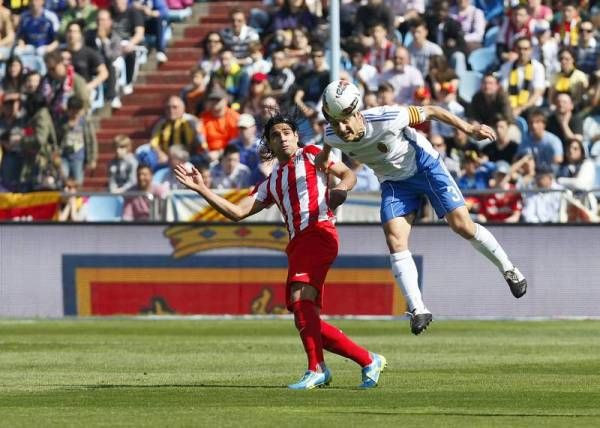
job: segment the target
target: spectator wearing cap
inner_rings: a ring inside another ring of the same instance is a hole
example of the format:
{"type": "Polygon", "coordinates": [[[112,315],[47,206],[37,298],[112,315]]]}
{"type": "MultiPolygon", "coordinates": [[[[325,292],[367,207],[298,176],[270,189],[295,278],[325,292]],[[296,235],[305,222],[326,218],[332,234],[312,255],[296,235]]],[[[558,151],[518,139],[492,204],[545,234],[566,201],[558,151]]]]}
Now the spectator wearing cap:
{"type": "Polygon", "coordinates": [[[560,71],[552,76],[550,80],[550,86],[548,92],[548,98],[553,101],[557,93],[567,92],[573,100],[581,101],[583,96],[589,85],[588,76],[580,70],[576,69],[576,57],[574,52],[569,48],[560,48],[558,55],[560,63],[560,71]]]}
{"type": "Polygon", "coordinates": [[[211,168],[211,173],[213,188],[218,189],[238,189],[245,188],[250,186],[250,180],[251,172],[249,168],[240,162],[240,149],[235,145],[228,145],[224,150],[220,160],[215,166],[211,168]]]}
{"type": "Polygon", "coordinates": [[[227,94],[224,89],[217,84],[213,84],[206,96],[204,112],[200,116],[200,131],[206,142],[209,157],[211,161],[217,160],[221,155],[225,148],[231,140],[238,137],[239,133],[238,123],[240,114],[228,106],[227,99],[227,94]]]}
{"type": "Polygon", "coordinates": [[[555,109],[548,119],[546,127],[547,131],[557,136],[563,144],[563,149],[566,149],[566,145],[569,141],[574,140],[583,141],[583,121],[581,117],[574,113],[574,106],[573,101],[568,93],[559,93],[555,95],[554,104],[555,109]]]}
{"type": "Polygon", "coordinates": [[[498,79],[495,74],[489,73],[482,78],[480,90],[473,96],[470,106],[469,116],[478,122],[492,127],[499,114],[509,121],[512,117],[512,111],[508,97],[502,88],[499,84],[498,79]]]}
{"type": "Polygon", "coordinates": [[[274,97],[281,98],[288,94],[289,91],[295,81],[295,76],[291,69],[287,66],[287,62],[285,52],[281,49],[277,49],[271,54],[272,66],[271,70],[267,73],[268,80],[272,91],[271,93],[274,97]]]}
{"type": "Polygon", "coordinates": [[[250,43],[259,41],[259,35],[255,29],[247,25],[246,15],[243,9],[239,8],[235,8],[229,13],[230,21],[230,26],[224,29],[221,33],[224,42],[227,48],[231,50],[233,54],[236,58],[239,64],[244,65],[248,65],[253,62],[250,56],[250,43]]]}
{"type": "Polygon", "coordinates": [[[207,81],[206,73],[199,65],[190,71],[191,82],[182,89],[180,95],[185,105],[186,112],[197,116],[204,110],[204,95],[206,91],[207,81]]]}
{"type": "Polygon", "coordinates": [[[220,56],[221,67],[211,75],[211,80],[217,83],[227,92],[230,103],[241,103],[247,94],[249,85],[249,77],[237,61],[231,50],[226,49],[220,52],[220,56]]]}
{"type": "Polygon", "coordinates": [[[379,83],[387,82],[393,86],[395,94],[395,102],[400,105],[411,104],[414,100],[414,94],[417,89],[424,86],[423,74],[417,68],[410,64],[410,53],[405,47],[398,47],[394,55],[394,64],[393,68],[382,74],[379,79],[379,83]]]}
{"type": "Polygon", "coordinates": [[[123,134],[118,134],[113,140],[115,152],[114,158],[109,162],[108,169],[108,189],[110,193],[119,194],[123,193],[136,185],[136,172],[138,164],[136,157],[132,152],[132,146],[131,139],[123,134]]]}
{"type": "Polygon", "coordinates": [[[588,20],[585,20],[580,23],[579,28],[580,35],[579,44],[577,48],[577,67],[585,73],[592,74],[596,71],[599,57],[600,59],[600,43],[598,43],[597,35],[592,22],[588,20]]]}
{"type": "Polygon", "coordinates": [[[509,122],[503,115],[497,115],[493,125],[497,136],[496,140],[488,143],[482,149],[482,153],[492,162],[496,162],[503,161],[511,163],[515,157],[519,146],[517,142],[511,140],[509,136],[509,122]]]}
{"type": "Polygon", "coordinates": [[[269,85],[268,78],[266,74],[259,72],[252,75],[250,82],[250,86],[248,95],[242,104],[240,111],[243,113],[247,113],[256,117],[260,112],[262,98],[271,94],[271,89],[269,85]]]}
{"type": "Polygon", "coordinates": [[[505,62],[501,67],[499,73],[501,85],[507,93],[513,112],[514,116],[519,116],[530,108],[540,106],[543,101],[543,97],[546,87],[546,79],[544,66],[539,62],[532,58],[532,44],[530,39],[526,38],[521,38],[515,42],[515,47],[517,51],[517,58],[513,61],[505,62]]]}
{"type": "Polygon", "coordinates": [[[59,26],[58,16],[44,7],[44,0],[31,0],[29,10],[25,11],[21,16],[16,36],[17,40],[16,53],[34,53],[42,55],[55,49],[59,46],[56,36],[59,26]]]}
{"type": "Polygon", "coordinates": [[[198,131],[199,125],[197,117],[191,114],[185,112],[185,106],[183,100],[178,96],[173,95],[168,98],[166,103],[164,116],[157,122],[153,129],[151,138],[149,143],[152,148],[158,155],[158,163],[162,164],[167,162],[169,149],[172,145],[181,145],[186,148],[191,155],[200,155],[206,147],[203,137],[198,131]]]}
{"type": "Polygon", "coordinates": [[[23,146],[23,141],[25,137],[25,129],[26,121],[24,113],[22,110],[21,95],[17,92],[7,92],[2,95],[2,109],[0,112],[0,152],[1,156],[0,171],[0,181],[5,189],[12,192],[18,192],[22,166],[24,161],[23,146]]]}
{"type": "Polygon", "coordinates": [[[229,143],[237,146],[240,154],[240,162],[248,167],[251,171],[255,170],[260,162],[259,150],[260,140],[257,136],[256,127],[256,122],[253,116],[246,113],[240,115],[238,122],[239,136],[229,143]]]}
{"type": "Polygon", "coordinates": [[[494,222],[515,223],[519,221],[522,209],[522,202],[520,193],[515,192],[515,185],[510,181],[511,175],[511,168],[508,162],[502,160],[496,162],[494,171],[490,180],[490,189],[498,190],[498,193],[494,193],[482,196],[479,209],[478,220],[485,222],[494,222]]]}
{"type": "Polygon", "coordinates": [[[558,137],[550,132],[546,131],[547,118],[543,110],[539,109],[534,109],[529,115],[529,131],[524,137],[517,152],[517,157],[530,153],[533,157],[537,167],[548,166],[556,170],[563,161],[563,148],[562,143],[558,137]]]}
{"type": "Polygon", "coordinates": [[[535,181],[519,189],[523,191],[523,201],[522,220],[527,223],[557,223],[561,221],[561,214],[565,208],[565,201],[562,193],[563,187],[556,182],[554,173],[552,168],[546,165],[536,167],[535,176],[535,181]],[[535,193],[529,191],[533,189],[538,189],[543,190],[535,193]]]}
{"type": "Polygon", "coordinates": [[[551,30],[550,23],[545,20],[537,20],[534,29],[534,35],[532,51],[532,58],[540,62],[544,66],[547,77],[551,76],[560,70],[560,64],[558,60],[558,52],[560,47],[558,41],[553,36],[551,30]]]}
{"type": "Polygon", "coordinates": [[[418,69],[422,76],[428,75],[429,70],[429,59],[434,55],[444,55],[442,48],[438,45],[427,39],[428,33],[427,24],[423,21],[417,21],[412,28],[413,40],[407,48],[411,58],[412,65],[418,69]]]}

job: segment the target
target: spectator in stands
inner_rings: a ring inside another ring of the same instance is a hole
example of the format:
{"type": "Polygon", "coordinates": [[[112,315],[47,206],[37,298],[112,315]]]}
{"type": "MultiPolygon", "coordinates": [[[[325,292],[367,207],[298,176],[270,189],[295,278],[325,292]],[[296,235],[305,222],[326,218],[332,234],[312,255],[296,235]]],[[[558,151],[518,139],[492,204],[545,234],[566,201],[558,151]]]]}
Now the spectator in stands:
{"type": "Polygon", "coordinates": [[[459,82],[457,74],[449,65],[445,57],[441,55],[435,55],[430,58],[429,65],[429,71],[424,80],[432,95],[432,98],[438,101],[442,99],[441,90],[443,85],[451,84],[453,87],[458,88],[459,82]]]}
{"type": "Polygon", "coordinates": [[[552,76],[560,70],[560,63],[558,59],[559,44],[552,34],[549,22],[543,20],[537,22],[534,28],[534,35],[532,51],[532,58],[540,62],[544,66],[547,77],[552,76]]]}
{"type": "Polygon", "coordinates": [[[586,191],[594,187],[596,176],[595,165],[593,161],[587,158],[582,141],[575,139],[568,142],[565,154],[565,161],[560,167],[557,174],[557,180],[559,184],[569,189],[576,191],[586,191]]]}
{"type": "MultiPolygon", "coordinates": [[[[255,169],[257,169],[260,162],[259,148],[260,144],[260,138],[257,137],[256,128],[256,121],[252,115],[245,113],[240,115],[238,122],[239,133],[239,137],[231,141],[228,145],[234,145],[238,147],[240,156],[240,162],[248,167],[253,173],[255,169]]],[[[255,182],[250,184],[256,184],[255,182]]]]}
{"type": "Polygon", "coordinates": [[[82,22],[82,28],[83,32],[92,31],[96,29],[97,21],[98,7],[89,0],[72,0],[67,3],[68,7],[62,16],[59,29],[59,35],[63,38],[67,30],[68,25],[75,20],[82,22]]]}
{"type": "Polygon", "coordinates": [[[272,16],[271,25],[268,33],[274,33],[279,30],[283,30],[304,27],[311,31],[316,29],[318,22],[318,18],[306,8],[305,0],[284,0],[282,5],[272,16]]]}
{"type": "Polygon", "coordinates": [[[584,146],[589,152],[592,158],[596,159],[596,162],[600,163],[600,144],[597,142],[600,141],[600,111],[597,109],[590,115],[586,117],[583,123],[583,140],[584,146]]]}
{"type": "Polygon", "coordinates": [[[225,46],[221,35],[219,32],[211,31],[213,32],[208,32],[202,43],[203,49],[203,54],[199,64],[204,71],[209,76],[221,68],[221,64],[220,55],[225,46]]]}
{"type": "Polygon", "coordinates": [[[580,23],[579,30],[581,36],[579,40],[579,45],[577,49],[577,67],[585,73],[592,74],[596,71],[599,57],[600,59],[600,44],[597,38],[597,33],[594,29],[593,23],[589,20],[585,20],[580,23]]]}
{"type": "MultiPolygon", "coordinates": [[[[385,25],[381,23],[372,26],[369,30],[369,34],[373,41],[366,48],[365,61],[376,69],[380,73],[390,70],[393,66],[394,55],[397,50],[396,45],[391,40],[387,29],[385,25]]],[[[361,46],[365,46],[365,42],[359,45],[361,46]]]]}
{"type": "Polygon", "coordinates": [[[325,52],[322,46],[315,44],[312,47],[311,57],[312,61],[312,68],[297,77],[296,86],[297,88],[293,97],[295,104],[306,117],[310,117],[317,113],[315,109],[320,100],[321,95],[329,82],[329,69],[325,57],[325,52]]]}
{"type": "Polygon", "coordinates": [[[271,70],[272,66],[271,62],[265,59],[263,53],[263,47],[260,41],[254,41],[249,44],[249,58],[251,59],[251,63],[245,67],[245,70],[248,75],[251,76],[256,73],[260,73],[267,74],[271,70]]]}
{"type": "Polygon", "coordinates": [[[191,82],[182,89],[180,95],[185,105],[185,112],[198,116],[204,109],[204,95],[206,91],[207,76],[205,72],[199,65],[190,71],[191,82]]]}
{"type": "Polygon", "coordinates": [[[86,221],[87,217],[87,198],[85,197],[75,195],[79,190],[79,186],[76,180],[70,177],[65,180],[64,186],[62,190],[64,194],[61,198],[60,209],[58,219],[61,222],[77,222],[86,221]]]}
{"type": "Polygon", "coordinates": [[[456,181],[462,174],[459,162],[452,158],[448,156],[447,151],[447,146],[444,137],[438,134],[432,134],[429,139],[433,147],[440,155],[440,160],[442,160],[448,171],[456,181]]]}
{"type": "Polygon", "coordinates": [[[344,161],[354,173],[356,177],[356,183],[352,190],[354,193],[369,192],[380,192],[380,184],[373,170],[367,166],[352,158],[344,156],[344,161]]]}
{"type": "Polygon", "coordinates": [[[262,135],[264,126],[268,120],[280,110],[280,106],[276,98],[272,96],[267,96],[262,99],[261,108],[260,114],[256,117],[255,117],[257,129],[257,135],[262,135]]]}
{"type": "Polygon", "coordinates": [[[379,85],[377,91],[377,106],[395,106],[400,105],[396,101],[395,89],[392,84],[387,81],[382,81],[379,85]]]}
{"type": "Polygon", "coordinates": [[[383,0],[369,0],[367,4],[359,7],[356,13],[355,19],[354,32],[360,38],[362,43],[368,46],[372,44],[372,40],[368,37],[373,35],[368,32],[378,25],[385,30],[387,34],[393,34],[394,30],[394,15],[388,5],[387,6],[383,0]]]}
{"type": "Polygon", "coordinates": [[[398,104],[411,104],[414,99],[414,94],[417,88],[424,86],[423,74],[417,68],[410,64],[410,55],[408,50],[403,47],[399,47],[394,54],[394,67],[390,70],[381,74],[378,83],[387,82],[393,86],[395,94],[395,102],[398,104]]]}
{"type": "Polygon", "coordinates": [[[106,81],[109,75],[108,70],[100,54],[97,50],[84,45],[82,21],[73,21],[67,26],[66,33],[66,41],[67,43],[66,50],[71,53],[71,62],[76,73],[85,79],[87,83],[87,88],[90,93],[94,94],[98,87],[106,81]]]}
{"type": "Polygon", "coordinates": [[[55,49],[59,46],[56,39],[56,35],[59,25],[58,17],[52,12],[44,8],[44,0],[31,0],[29,10],[22,14],[17,33],[17,53],[33,53],[42,55],[55,49]]]}
{"type": "Polygon", "coordinates": [[[439,45],[427,40],[428,33],[427,24],[423,21],[417,21],[412,28],[413,40],[411,44],[407,48],[409,53],[410,53],[412,65],[418,69],[422,76],[428,75],[429,70],[429,60],[432,55],[443,55],[444,53],[439,45]]]}
{"type": "Polygon", "coordinates": [[[85,111],[89,110],[90,98],[86,82],[80,75],[76,73],[71,65],[65,65],[60,50],[56,50],[45,54],[44,59],[48,72],[42,83],[42,93],[46,98],[55,124],[60,123],[67,114],[67,100],[73,95],[82,100],[83,99],[85,111]]]}
{"type": "Polygon", "coordinates": [[[454,132],[454,136],[450,139],[446,139],[447,146],[447,152],[449,156],[453,159],[457,161],[462,165],[466,156],[466,152],[472,152],[476,153],[479,158],[479,146],[474,142],[470,140],[467,134],[457,128],[456,128],[454,132]]]}
{"type": "Polygon", "coordinates": [[[492,162],[504,161],[510,164],[515,158],[519,145],[517,142],[510,140],[509,133],[509,122],[503,115],[497,115],[493,124],[497,137],[495,141],[489,143],[482,148],[482,153],[492,162]]]}
{"type": "Polygon", "coordinates": [[[226,90],[230,103],[236,103],[239,105],[245,97],[247,93],[249,85],[249,77],[242,67],[238,63],[231,50],[225,49],[220,54],[221,67],[217,71],[212,74],[211,80],[226,90]]]}
{"type": "Polygon", "coordinates": [[[284,51],[286,56],[288,66],[292,67],[294,71],[302,70],[302,68],[310,59],[312,48],[310,43],[308,31],[304,28],[295,28],[286,32],[291,31],[291,37],[289,45],[284,42],[281,47],[284,51]]]}
{"type": "Polygon", "coordinates": [[[119,95],[119,89],[117,79],[119,72],[124,72],[124,59],[121,59],[122,51],[122,40],[118,34],[113,29],[113,23],[109,10],[103,9],[98,11],[96,29],[88,31],[85,35],[85,44],[92,49],[95,49],[101,56],[108,74],[104,87],[105,89],[104,96],[105,100],[110,102],[112,108],[118,109],[122,106],[119,95]]]}
{"type": "Polygon", "coordinates": [[[548,99],[553,100],[557,93],[565,92],[569,94],[573,100],[582,100],[582,97],[589,85],[588,76],[581,71],[575,68],[575,53],[569,48],[561,48],[558,53],[558,57],[560,61],[560,71],[551,77],[550,82],[550,86],[548,92],[548,99]]]}
{"type": "Polygon", "coordinates": [[[181,22],[192,16],[192,12],[193,0],[165,0],[168,8],[168,23],[177,22],[181,22]]]}
{"type": "Polygon", "coordinates": [[[509,100],[506,94],[502,89],[495,74],[489,73],[484,76],[481,82],[481,88],[473,97],[470,106],[469,116],[478,122],[489,126],[493,126],[496,118],[499,114],[509,121],[512,117],[512,112],[509,100]]]}
{"type": "Polygon", "coordinates": [[[483,190],[489,188],[489,181],[491,174],[495,167],[492,163],[486,162],[480,157],[476,151],[466,151],[464,159],[462,163],[462,168],[463,172],[457,182],[458,185],[461,190],[483,190]]]}
{"type": "Polygon", "coordinates": [[[458,22],[461,26],[468,52],[477,48],[481,47],[486,27],[486,22],[484,14],[482,10],[474,6],[472,0],[457,0],[455,8],[451,8],[451,17],[458,22]]]}
{"type": "Polygon", "coordinates": [[[262,102],[262,98],[271,94],[271,89],[269,85],[267,75],[263,73],[256,73],[251,77],[248,95],[243,102],[240,112],[243,113],[248,113],[256,117],[260,112],[262,102]]]}
{"type": "Polygon", "coordinates": [[[24,191],[47,189],[59,189],[62,184],[60,165],[60,154],[57,149],[58,144],[53,120],[47,107],[47,98],[42,94],[37,92],[27,95],[24,105],[26,117],[25,132],[26,137],[23,141],[23,167],[21,171],[20,188],[24,191]]]}
{"type": "Polygon", "coordinates": [[[114,137],[113,141],[115,152],[114,158],[109,162],[108,169],[108,189],[110,193],[119,194],[124,193],[135,186],[136,182],[136,174],[138,163],[136,158],[132,151],[132,146],[131,139],[123,134],[120,134],[114,137]]]}
{"type": "Polygon", "coordinates": [[[25,77],[25,72],[23,64],[21,60],[18,56],[11,56],[6,63],[6,71],[3,79],[2,80],[2,91],[7,92],[20,92],[24,83],[25,77]]]}
{"type": "Polygon", "coordinates": [[[26,121],[21,103],[21,95],[17,92],[7,92],[2,95],[2,109],[0,112],[0,151],[1,155],[0,172],[0,181],[5,189],[12,192],[19,192],[20,175],[23,164],[23,149],[25,134],[25,125],[26,121]]]}
{"type": "Polygon", "coordinates": [[[256,30],[248,25],[245,12],[240,8],[233,8],[229,14],[230,20],[230,27],[225,28],[221,33],[224,42],[227,49],[231,50],[240,65],[248,65],[252,63],[249,46],[251,42],[255,42],[259,41],[259,36],[256,30]]]}
{"type": "Polygon", "coordinates": [[[517,42],[522,39],[531,40],[534,31],[535,21],[531,19],[527,7],[521,4],[518,4],[510,9],[510,13],[506,15],[497,39],[497,50],[498,56],[502,62],[513,62],[517,59],[518,49],[516,46],[517,42]]]}
{"type": "Polygon", "coordinates": [[[220,162],[211,168],[211,173],[213,188],[220,189],[236,189],[245,188],[250,185],[251,170],[240,162],[240,153],[239,148],[235,145],[228,145],[223,152],[220,162]]]}
{"type": "Polygon", "coordinates": [[[68,100],[67,105],[67,117],[63,119],[56,129],[61,157],[62,177],[72,177],[80,187],[83,183],[84,177],[84,167],[93,172],[96,168],[98,146],[95,130],[92,123],[87,119],[83,101],[75,96],[71,96],[68,100]]]}
{"type": "Polygon", "coordinates": [[[459,74],[466,71],[466,46],[462,29],[461,24],[450,16],[450,3],[446,0],[437,0],[432,3],[432,13],[426,15],[426,20],[429,40],[441,47],[451,67],[459,74]]]}
{"type": "Polygon", "coordinates": [[[222,154],[224,149],[232,139],[237,138],[239,134],[238,123],[239,117],[239,113],[228,106],[227,101],[227,94],[224,89],[217,84],[213,84],[206,96],[206,107],[204,112],[200,115],[201,123],[200,127],[202,136],[206,142],[209,159],[212,161],[217,160],[222,154]]]}
{"type": "Polygon", "coordinates": [[[527,2],[528,12],[532,19],[536,21],[536,25],[540,21],[545,21],[549,23],[553,20],[553,12],[551,8],[543,4],[541,0],[528,0],[527,2]]]}
{"type": "Polygon", "coordinates": [[[496,163],[495,169],[490,180],[490,189],[498,190],[498,193],[482,195],[480,199],[478,220],[484,222],[495,222],[514,223],[518,222],[521,216],[522,206],[521,194],[515,191],[515,185],[510,182],[511,172],[510,164],[502,160],[496,163]]]}
{"type": "Polygon", "coordinates": [[[376,68],[367,62],[365,56],[368,50],[362,45],[358,44],[354,44],[347,49],[351,62],[351,67],[349,71],[353,81],[361,90],[363,94],[367,91],[373,92],[377,90],[379,73],[376,68]]]}
{"type": "Polygon", "coordinates": [[[281,48],[273,52],[271,56],[272,63],[272,67],[268,74],[268,81],[271,88],[271,94],[275,97],[280,98],[287,95],[295,81],[295,76],[291,69],[286,65],[287,61],[285,52],[281,48]]]}
{"type": "Polygon", "coordinates": [[[191,155],[200,155],[205,149],[204,139],[198,131],[199,125],[197,117],[189,113],[185,113],[185,106],[183,101],[179,96],[173,95],[167,99],[164,115],[153,128],[150,145],[157,155],[159,165],[168,162],[168,157],[169,147],[173,145],[181,145],[186,148],[191,155]]]}
{"type": "Polygon", "coordinates": [[[425,8],[426,0],[389,0],[385,2],[390,8],[395,16],[394,23],[394,27],[398,29],[403,35],[407,32],[410,26],[411,21],[415,20],[425,13],[425,8]]]}
{"type": "Polygon", "coordinates": [[[160,184],[164,185],[166,188],[171,190],[186,189],[176,178],[173,172],[173,168],[180,164],[183,164],[190,169],[193,165],[190,161],[190,154],[184,146],[176,144],[169,147],[169,156],[168,165],[166,168],[166,173],[160,182],[160,184]]]}
{"type": "Polygon", "coordinates": [[[556,223],[561,221],[561,213],[564,209],[564,199],[560,190],[564,189],[556,182],[553,170],[550,166],[536,167],[535,178],[535,182],[520,189],[526,191],[535,188],[547,191],[545,192],[532,193],[528,192],[523,193],[523,201],[522,220],[527,223],[556,223]],[[549,193],[548,190],[555,190],[549,193]]]}
{"type": "Polygon", "coordinates": [[[154,184],[152,180],[153,176],[152,170],[148,165],[140,164],[137,168],[136,177],[137,175],[137,184],[129,191],[144,192],[143,195],[128,197],[125,199],[122,218],[126,221],[149,221],[157,217],[155,201],[166,197],[166,186],[154,184]]]}
{"type": "Polygon", "coordinates": [[[524,136],[517,152],[517,156],[523,155],[528,153],[533,155],[535,161],[536,167],[551,167],[554,171],[558,170],[559,165],[563,162],[563,148],[562,143],[558,137],[550,132],[546,131],[547,118],[543,110],[539,109],[534,109],[529,115],[529,132],[524,136]]]}
{"type": "MultiPolygon", "coordinates": [[[[368,109],[379,106],[377,95],[377,92],[369,91],[365,91],[363,97],[363,107],[364,109],[368,109]]],[[[392,89],[392,95],[393,93],[393,87],[392,89]]]]}
{"type": "Polygon", "coordinates": [[[572,99],[568,93],[559,93],[555,95],[554,104],[555,108],[553,113],[549,116],[546,128],[547,131],[557,136],[563,144],[563,148],[566,148],[566,144],[572,140],[583,141],[583,119],[578,115],[574,114],[574,107],[572,99]]]}
{"type": "Polygon", "coordinates": [[[113,30],[121,39],[122,54],[124,58],[126,67],[126,81],[127,83],[123,89],[125,95],[129,94],[133,92],[133,81],[136,68],[137,55],[136,51],[137,47],[143,45],[145,33],[145,22],[143,14],[132,6],[128,5],[128,0],[112,0],[112,5],[110,10],[113,23],[113,30]]]}
{"type": "Polygon", "coordinates": [[[165,51],[167,41],[165,37],[165,32],[168,25],[168,9],[165,0],[135,0],[130,4],[143,14],[144,18],[145,35],[153,36],[152,46],[156,52],[156,59],[158,63],[164,63],[168,61],[165,51]]]}
{"type": "Polygon", "coordinates": [[[39,72],[35,71],[29,71],[25,77],[24,83],[22,87],[22,91],[25,96],[35,93],[41,90],[42,77],[39,72]]]}
{"type": "Polygon", "coordinates": [[[578,45],[579,37],[579,23],[581,19],[579,15],[578,6],[576,0],[562,0],[562,15],[561,13],[554,27],[554,33],[560,42],[562,46],[569,47],[575,47],[578,45]]]}
{"type": "Polygon", "coordinates": [[[9,9],[0,4],[0,60],[6,60],[9,56],[15,41],[15,32],[13,23],[11,17],[11,13],[9,9]]]}
{"type": "Polygon", "coordinates": [[[194,164],[193,164],[198,170],[200,174],[202,177],[203,181],[207,187],[213,189],[214,187],[212,182],[211,169],[208,163],[204,162],[198,162],[194,164]]]}
{"type": "MultiPolygon", "coordinates": [[[[444,82],[441,86],[438,98],[435,102],[435,104],[441,107],[459,117],[464,118],[465,114],[465,109],[457,100],[457,88],[453,82],[444,82]]],[[[431,132],[437,134],[441,135],[445,138],[450,139],[454,134],[454,130],[455,128],[440,121],[431,121],[431,132]]]]}
{"type": "Polygon", "coordinates": [[[502,86],[507,93],[515,117],[527,112],[529,108],[540,106],[543,101],[543,96],[546,86],[546,82],[544,66],[539,62],[531,58],[532,52],[532,44],[530,39],[526,38],[521,38],[515,42],[515,48],[517,51],[517,58],[513,61],[505,62],[501,67],[499,73],[502,86]]]}

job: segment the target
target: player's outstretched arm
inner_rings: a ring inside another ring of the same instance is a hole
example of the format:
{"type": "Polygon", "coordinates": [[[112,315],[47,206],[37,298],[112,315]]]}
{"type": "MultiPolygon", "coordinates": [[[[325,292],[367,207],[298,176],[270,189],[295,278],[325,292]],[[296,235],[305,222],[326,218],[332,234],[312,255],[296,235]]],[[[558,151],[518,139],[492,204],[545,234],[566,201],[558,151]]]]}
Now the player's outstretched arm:
{"type": "Polygon", "coordinates": [[[260,211],[266,207],[265,204],[249,196],[244,198],[236,204],[233,203],[215,193],[209,188],[205,184],[199,171],[194,167],[188,169],[181,164],[176,166],[173,170],[177,180],[188,188],[197,192],[215,209],[224,216],[233,221],[237,222],[260,211]]]}
{"type": "Polygon", "coordinates": [[[319,169],[324,172],[328,172],[327,169],[329,165],[329,155],[331,151],[331,146],[327,145],[329,144],[325,144],[324,143],[323,148],[319,154],[315,157],[315,166],[319,169]]]}
{"type": "Polygon", "coordinates": [[[355,185],[357,180],[355,175],[343,162],[337,162],[329,166],[329,172],[341,180],[339,183],[329,191],[329,207],[333,210],[335,209],[345,201],[347,197],[347,192],[351,190],[355,185]]]}
{"type": "Polygon", "coordinates": [[[492,141],[496,141],[496,134],[492,128],[484,124],[473,125],[465,121],[442,107],[432,105],[428,105],[422,107],[427,119],[434,119],[442,122],[461,130],[470,136],[478,140],[483,140],[488,139],[492,141]]]}

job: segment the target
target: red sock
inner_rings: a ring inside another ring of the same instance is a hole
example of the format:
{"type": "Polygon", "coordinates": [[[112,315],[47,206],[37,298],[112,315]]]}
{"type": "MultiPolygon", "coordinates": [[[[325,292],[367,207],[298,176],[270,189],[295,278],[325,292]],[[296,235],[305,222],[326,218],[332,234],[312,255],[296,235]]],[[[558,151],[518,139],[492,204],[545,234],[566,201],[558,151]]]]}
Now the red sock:
{"type": "Polygon", "coordinates": [[[321,321],[321,336],[324,349],[350,359],[354,361],[362,367],[366,366],[372,362],[372,359],[368,351],[355,343],[336,327],[322,320],[321,321]]]}
{"type": "Polygon", "coordinates": [[[320,318],[316,310],[314,302],[307,300],[301,300],[292,303],[291,307],[294,314],[295,325],[299,332],[308,360],[308,370],[317,371],[317,366],[324,361],[323,352],[323,347],[320,329],[320,318]]]}

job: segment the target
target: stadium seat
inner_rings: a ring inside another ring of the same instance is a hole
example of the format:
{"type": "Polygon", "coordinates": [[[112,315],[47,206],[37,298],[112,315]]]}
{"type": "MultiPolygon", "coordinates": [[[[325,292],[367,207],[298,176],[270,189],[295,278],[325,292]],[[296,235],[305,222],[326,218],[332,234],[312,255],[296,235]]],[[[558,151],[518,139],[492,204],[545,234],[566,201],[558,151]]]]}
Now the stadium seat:
{"type": "Polygon", "coordinates": [[[168,167],[164,167],[157,170],[153,173],[153,177],[152,181],[156,184],[160,184],[165,178],[169,172],[169,168],[168,167]]]}
{"type": "Polygon", "coordinates": [[[520,116],[515,117],[515,124],[518,128],[521,133],[521,136],[524,137],[528,132],[528,125],[527,120],[520,116]]]}
{"type": "Polygon", "coordinates": [[[116,222],[121,220],[124,202],[123,197],[115,195],[109,195],[105,196],[90,196],[87,201],[87,220],[99,222],[103,221],[110,222],[116,222]]]}
{"type": "Polygon", "coordinates": [[[470,65],[472,70],[485,74],[496,62],[496,49],[494,45],[489,47],[485,47],[474,50],[469,56],[468,61],[470,65]]]}
{"type": "Polygon", "coordinates": [[[482,74],[476,71],[466,71],[460,75],[459,85],[458,89],[458,93],[461,99],[468,103],[470,103],[474,95],[480,88],[482,78],[482,74]]]}
{"type": "Polygon", "coordinates": [[[504,0],[475,0],[475,6],[483,11],[487,22],[491,22],[491,21],[504,15],[504,0]]]}
{"type": "Polygon", "coordinates": [[[404,36],[404,38],[402,42],[403,46],[407,47],[411,44],[413,40],[413,36],[412,32],[408,31],[404,36]]]}
{"type": "Polygon", "coordinates": [[[44,60],[39,55],[26,53],[19,56],[25,69],[39,72],[42,76],[46,74],[46,68],[44,60]]]}
{"type": "Polygon", "coordinates": [[[495,46],[500,28],[498,27],[500,26],[494,26],[489,28],[486,32],[484,36],[483,45],[485,47],[495,46]]]}

